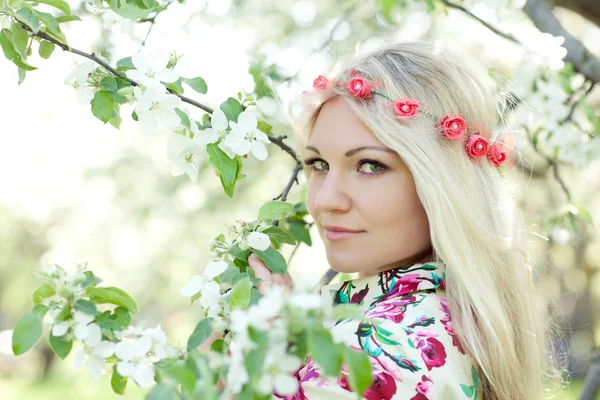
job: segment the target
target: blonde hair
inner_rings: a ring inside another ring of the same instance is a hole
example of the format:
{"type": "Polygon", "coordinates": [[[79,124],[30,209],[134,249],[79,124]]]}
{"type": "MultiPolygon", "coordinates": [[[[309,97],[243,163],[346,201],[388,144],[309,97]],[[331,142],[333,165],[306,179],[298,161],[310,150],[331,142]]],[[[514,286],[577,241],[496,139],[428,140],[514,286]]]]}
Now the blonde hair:
{"type": "MultiPolygon", "coordinates": [[[[436,120],[421,114],[408,121],[397,118],[391,109],[384,106],[389,101],[378,95],[365,99],[352,97],[343,87],[335,86],[302,95],[303,111],[293,122],[299,144],[303,148],[321,108],[326,101],[337,96],[343,97],[367,129],[385,145],[396,151],[413,174],[417,192],[428,217],[435,260],[446,264],[446,293],[455,331],[464,347],[476,362],[481,398],[487,400],[532,400],[542,398],[544,382],[557,382],[556,365],[549,334],[553,319],[547,317],[544,298],[536,287],[526,237],[515,204],[511,187],[486,158],[475,164],[469,158],[460,142],[443,140],[435,130],[436,120]]],[[[381,83],[377,89],[394,99],[410,97],[420,99],[426,110],[440,118],[449,113],[461,113],[468,125],[484,128],[480,134],[489,140],[494,140],[484,131],[493,132],[497,123],[495,101],[475,71],[459,60],[458,56],[423,42],[410,42],[383,46],[359,57],[340,61],[328,79],[347,84],[352,70],[356,70],[367,80],[381,83]]]]}

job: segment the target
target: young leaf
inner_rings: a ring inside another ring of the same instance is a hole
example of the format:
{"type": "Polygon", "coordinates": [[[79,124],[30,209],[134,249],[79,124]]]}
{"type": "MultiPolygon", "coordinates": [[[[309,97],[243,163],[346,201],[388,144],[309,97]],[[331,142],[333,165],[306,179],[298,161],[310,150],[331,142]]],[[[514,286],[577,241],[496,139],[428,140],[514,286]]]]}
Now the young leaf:
{"type": "Polygon", "coordinates": [[[71,14],[71,10],[69,4],[62,0],[35,0],[39,3],[47,4],[48,5],[54,7],[58,9],[68,16],[72,15],[71,14]]]}
{"type": "Polygon", "coordinates": [[[97,304],[109,303],[124,307],[134,314],[138,313],[138,308],[134,300],[127,293],[120,289],[115,287],[103,287],[101,288],[94,287],[86,289],[89,296],[91,301],[97,304]]]}
{"type": "Polygon", "coordinates": [[[348,369],[348,379],[350,386],[354,392],[358,393],[361,396],[371,384],[373,380],[369,356],[364,351],[356,351],[345,346],[341,346],[344,361],[348,369]]]}
{"type": "Polygon", "coordinates": [[[197,92],[202,94],[206,94],[207,92],[207,85],[203,78],[199,77],[195,77],[197,78],[187,79],[189,78],[183,78],[183,82],[184,82],[197,92]]]}
{"type": "Polygon", "coordinates": [[[229,187],[235,180],[237,173],[238,164],[236,159],[232,159],[220,149],[216,143],[206,145],[206,150],[209,157],[209,161],[223,178],[223,182],[229,187]]]}
{"type": "Polygon", "coordinates": [[[56,292],[54,286],[48,283],[46,283],[42,285],[33,293],[33,301],[34,305],[40,304],[44,299],[53,296],[56,292]]]}
{"type": "Polygon", "coordinates": [[[67,341],[64,336],[57,337],[50,333],[50,338],[49,340],[50,346],[58,357],[64,360],[68,356],[72,349],[73,344],[72,341],[67,341]]]}
{"type": "Polygon", "coordinates": [[[42,318],[38,312],[31,312],[24,315],[17,323],[13,331],[12,340],[12,345],[13,353],[18,356],[26,352],[33,347],[40,337],[42,332],[42,318]]]}
{"type": "Polygon", "coordinates": [[[122,72],[133,69],[136,69],[132,62],[132,58],[130,57],[125,57],[125,58],[118,60],[116,65],[118,71],[122,72]]]}
{"type": "Polygon", "coordinates": [[[55,47],[54,43],[47,41],[42,41],[39,46],[39,54],[41,58],[47,59],[49,58],[55,49],[55,47]]]}
{"type": "Polygon", "coordinates": [[[80,299],[75,303],[74,308],[75,310],[83,312],[89,315],[95,316],[97,314],[97,310],[96,305],[92,302],[86,300],[80,299]]]}
{"type": "MultiPolygon", "coordinates": [[[[179,394],[175,388],[169,384],[161,382],[156,385],[148,394],[145,398],[145,400],[180,400],[181,398],[179,394]]],[[[113,0],[112,4],[117,2],[113,0]]]]}
{"type": "Polygon", "coordinates": [[[0,31],[0,45],[2,48],[6,58],[11,61],[20,68],[27,71],[32,71],[37,69],[37,68],[27,64],[23,60],[20,54],[16,49],[14,44],[12,41],[12,34],[10,30],[5,28],[0,31]]]}
{"type": "Polygon", "coordinates": [[[113,114],[113,100],[108,92],[104,91],[98,91],[94,93],[94,97],[91,101],[92,113],[100,120],[105,123],[106,123],[112,118],[113,114]]]}
{"type": "Polygon", "coordinates": [[[38,17],[33,9],[28,5],[27,5],[16,12],[16,18],[20,21],[24,23],[31,28],[34,33],[39,33],[40,22],[38,17]]]}
{"type": "Polygon", "coordinates": [[[281,243],[285,243],[289,244],[294,245],[296,244],[296,240],[289,233],[282,229],[273,225],[263,232],[273,239],[281,243]]]}
{"type": "Polygon", "coordinates": [[[312,241],[309,230],[308,231],[307,225],[304,221],[288,220],[287,223],[288,223],[289,233],[297,240],[305,243],[309,246],[312,246],[312,241]]]}
{"type": "Polygon", "coordinates": [[[100,85],[100,89],[104,91],[110,92],[118,89],[118,85],[116,79],[112,77],[104,77],[101,82],[100,85]]]}
{"type": "Polygon", "coordinates": [[[327,329],[321,328],[308,331],[308,347],[311,357],[319,364],[323,367],[323,372],[328,376],[338,377],[342,364],[342,355],[339,350],[339,349],[333,341],[331,333],[327,329]]]}
{"type": "Polygon", "coordinates": [[[260,208],[258,216],[258,220],[277,220],[285,218],[292,210],[293,204],[281,201],[271,201],[266,203],[260,208]]]}
{"type": "Polygon", "coordinates": [[[46,32],[54,36],[62,42],[66,42],[66,38],[60,28],[58,21],[51,14],[35,10],[34,10],[41,22],[43,22],[46,27],[46,32]]]}
{"type": "Polygon", "coordinates": [[[177,81],[168,83],[166,84],[166,88],[171,90],[172,91],[176,94],[183,94],[184,92],[184,90],[181,83],[182,81],[180,77],[177,81]]]}
{"type": "Polygon", "coordinates": [[[123,395],[127,384],[128,378],[126,377],[121,376],[116,369],[117,365],[115,364],[113,367],[113,372],[111,378],[111,386],[114,392],[117,394],[123,395]]]}
{"type": "Polygon", "coordinates": [[[285,259],[278,251],[271,247],[264,251],[254,250],[255,254],[259,257],[272,272],[279,274],[285,274],[287,271],[287,264],[285,259]]]}
{"type": "Polygon", "coordinates": [[[213,318],[205,318],[198,323],[193,332],[189,338],[187,344],[187,350],[191,351],[199,346],[205,342],[209,338],[213,331],[212,324],[213,318]]]}
{"type": "Polygon", "coordinates": [[[235,285],[230,296],[230,305],[232,309],[246,309],[250,306],[252,284],[249,279],[245,277],[235,284],[235,285]]]}
{"type": "Polygon", "coordinates": [[[59,24],[73,21],[81,21],[81,18],[75,15],[64,15],[56,18],[56,19],[59,24]]]}
{"type": "Polygon", "coordinates": [[[224,102],[220,106],[220,108],[224,113],[229,121],[237,122],[237,119],[239,115],[243,110],[241,103],[235,99],[230,97],[224,102]]]}
{"type": "Polygon", "coordinates": [[[175,108],[175,112],[177,113],[180,118],[181,122],[182,125],[188,128],[192,127],[191,126],[190,120],[187,114],[178,108],[175,108]]]}
{"type": "Polygon", "coordinates": [[[165,374],[179,384],[188,391],[193,392],[195,387],[195,383],[196,379],[192,370],[186,366],[185,360],[181,362],[174,363],[166,366],[162,369],[165,374]]]}

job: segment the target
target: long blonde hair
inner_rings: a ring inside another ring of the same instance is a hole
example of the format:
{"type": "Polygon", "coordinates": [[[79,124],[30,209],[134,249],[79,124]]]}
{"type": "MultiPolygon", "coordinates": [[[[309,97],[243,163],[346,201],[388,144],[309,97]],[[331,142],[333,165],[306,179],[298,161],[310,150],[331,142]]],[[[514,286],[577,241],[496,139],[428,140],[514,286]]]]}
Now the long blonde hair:
{"type": "MultiPolygon", "coordinates": [[[[460,143],[441,139],[433,119],[421,114],[409,121],[401,120],[385,105],[389,100],[376,95],[368,99],[353,98],[345,89],[336,86],[302,96],[304,113],[296,116],[293,122],[299,144],[302,149],[323,104],[337,95],[344,98],[368,130],[385,145],[397,152],[413,174],[417,192],[428,217],[431,238],[436,260],[446,265],[447,279],[446,293],[455,331],[464,347],[476,362],[481,398],[487,400],[534,400],[542,398],[544,381],[556,382],[556,365],[548,332],[552,322],[546,315],[544,298],[536,287],[526,237],[515,205],[513,189],[486,158],[475,164],[471,161],[460,143]]],[[[339,82],[347,82],[353,69],[368,80],[381,83],[377,89],[394,99],[410,97],[420,99],[428,112],[441,118],[448,113],[461,113],[468,125],[484,128],[480,134],[491,142],[493,138],[483,132],[493,132],[497,123],[496,102],[474,69],[470,68],[455,55],[424,42],[410,42],[382,46],[366,54],[338,62],[328,79],[339,82]]]]}

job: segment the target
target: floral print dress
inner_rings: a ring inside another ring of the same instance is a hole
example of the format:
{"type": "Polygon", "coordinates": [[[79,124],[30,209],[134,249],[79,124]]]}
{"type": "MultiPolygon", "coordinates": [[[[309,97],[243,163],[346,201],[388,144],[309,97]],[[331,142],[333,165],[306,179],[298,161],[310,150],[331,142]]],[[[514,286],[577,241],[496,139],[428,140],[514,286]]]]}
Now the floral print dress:
{"type": "MultiPolygon", "coordinates": [[[[442,262],[409,264],[371,276],[324,286],[321,293],[334,304],[355,303],[363,307],[366,321],[348,320],[340,321],[330,329],[335,338],[357,349],[361,349],[369,354],[374,375],[374,381],[363,396],[369,400],[427,400],[478,399],[477,380],[474,360],[466,354],[453,330],[445,293],[445,266],[442,262]]],[[[289,400],[329,400],[356,399],[356,394],[351,392],[345,374],[337,380],[320,376],[320,367],[309,358],[306,363],[296,374],[301,389],[295,394],[285,398],[289,400]]]]}

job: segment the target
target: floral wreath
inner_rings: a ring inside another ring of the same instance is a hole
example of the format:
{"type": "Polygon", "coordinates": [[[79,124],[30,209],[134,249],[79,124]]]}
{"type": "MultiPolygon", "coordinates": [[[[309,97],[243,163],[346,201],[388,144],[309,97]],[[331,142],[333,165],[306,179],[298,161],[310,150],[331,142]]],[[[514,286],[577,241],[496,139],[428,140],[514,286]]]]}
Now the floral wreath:
{"type": "MultiPolygon", "coordinates": [[[[448,114],[441,118],[421,109],[421,100],[414,98],[393,99],[376,89],[380,83],[369,82],[356,71],[352,69],[350,81],[346,84],[339,84],[344,88],[354,97],[365,99],[371,98],[375,93],[389,100],[385,108],[392,106],[396,116],[407,121],[420,113],[427,115],[437,121],[437,131],[447,139],[453,141],[464,141],[466,154],[474,161],[486,156],[495,167],[499,167],[507,158],[506,153],[498,144],[490,144],[479,132],[484,130],[483,128],[477,129],[477,133],[468,133],[466,123],[461,114],[456,115],[448,114]]],[[[330,81],[323,75],[319,75],[313,82],[314,89],[327,89],[339,85],[334,81],[330,81]]]]}

